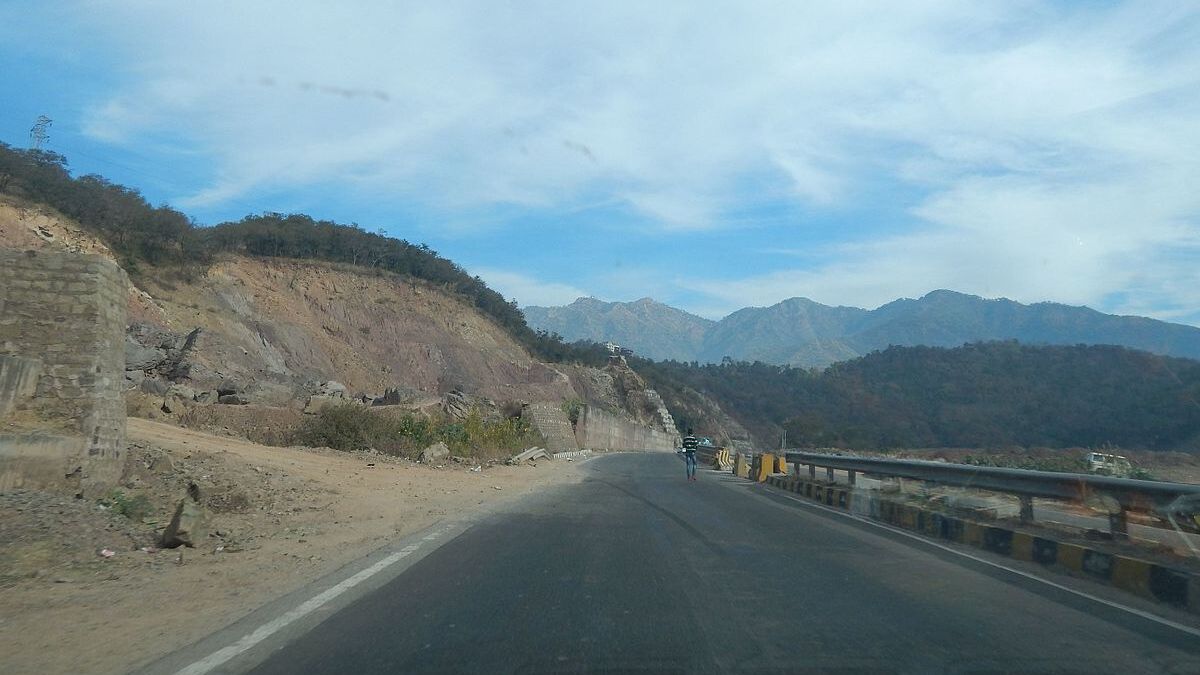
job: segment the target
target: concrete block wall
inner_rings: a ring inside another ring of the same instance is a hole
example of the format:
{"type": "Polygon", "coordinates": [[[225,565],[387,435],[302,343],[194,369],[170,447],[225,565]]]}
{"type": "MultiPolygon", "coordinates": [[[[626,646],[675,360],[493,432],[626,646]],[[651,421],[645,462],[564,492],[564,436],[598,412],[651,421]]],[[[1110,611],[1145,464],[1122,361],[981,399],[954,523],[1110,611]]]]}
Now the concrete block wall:
{"type": "Polygon", "coordinates": [[[34,359],[14,356],[0,355],[0,419],[2,419],[15,409],[18,402],[23,402],[33,397],[36,390],[42,366],[41,361],[34,359]]]}
{"type": "Polygon", "coordinates": [[[0,397],[12,395],[5,419],[0,419],[0,490],[15,487],[54,487],[48,483],[63,483],[80,493],[97,493],[120,478],[125,434],[125,413],[123,397],[124,349],[128,279],[120,266],[98,255],[0,250],[0,356],[5,356],[15,372],[20,362],[25,379],[14,377],[0,397]],[[29,391],[29,361],[41,363],[31,397],[29,391]]]}
{"type": "Polygon", "coordinates": [[[579,449],[572,425],[561,405],[551,402],[530,403],[522,411],[522,417],[538,430],[545,439],[548,447],[546,449],[552,452],[574,451],[579,449]]]}
{"type": "Polygon", "coordinates": [[[642,426],[632,421],[621,418],[593,406],[583,406],[575,432],[578,445],[585,448],[615,450],[649,450],[672,451],[677,447],[679,438],[677,433],[670,433],[642,426]]]}

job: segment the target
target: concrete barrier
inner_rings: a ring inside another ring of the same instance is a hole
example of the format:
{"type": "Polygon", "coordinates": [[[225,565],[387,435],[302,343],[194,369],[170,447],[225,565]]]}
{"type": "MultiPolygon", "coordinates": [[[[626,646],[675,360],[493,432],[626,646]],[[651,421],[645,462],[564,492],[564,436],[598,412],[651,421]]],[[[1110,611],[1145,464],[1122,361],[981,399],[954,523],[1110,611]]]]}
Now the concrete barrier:
{"type": "Polygon", "coordinates": [[[736,456],[733,468],[733,473],[738,476],[744,478],[750,478],[750,465],[743,453],[737,453],[736,456]]]}
{"type": "Polygon", "coordinates": [[[1063,542],[1005,525],[975,522],[956,515],[943,513],[914,504],[898,501],[866,488],[846,488],[795,476],[772,476],[766,482],[771,486],[797,493],[815,501],[934,538],[964,544],[1018,560],[1035,562],[1049,569],[1090,577],[1136,595],[1200,614],[1200,575],[1124,554],[1116,554],[1091,548],[1082,544],[1063,542]]]}
{"type": "Polygon", "coordinates": [[[758,482],[765,482],[768,476],[772,474],[775,466],[775,456],[769,453],[765,453],[756,458],[756,465],[755,480],[758,482]]]}

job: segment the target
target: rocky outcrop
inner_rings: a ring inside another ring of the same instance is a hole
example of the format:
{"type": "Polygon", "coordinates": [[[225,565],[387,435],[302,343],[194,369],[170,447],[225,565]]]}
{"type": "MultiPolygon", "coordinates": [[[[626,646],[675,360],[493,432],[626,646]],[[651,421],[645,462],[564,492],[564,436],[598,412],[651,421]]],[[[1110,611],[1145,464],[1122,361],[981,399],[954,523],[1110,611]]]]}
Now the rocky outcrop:
{"type": "Polygon", "coordinates": [[[206,511],[202,503],[200,489],[194,482],[188,485],[187,495],[178,502],[172,518],[162,536],[162,545],[166,548],[176,548],[182,545],[192,549],[198,544],[203,543],[208,535],[207,523],[208,519],[206,511]]]}
{"type": "Polygon", "coordinates": [[[420,453],[420,462],[427,464],[433,464],[450,456],[450,449],[443,442],[438,442],[427,447],[420,453]]]}

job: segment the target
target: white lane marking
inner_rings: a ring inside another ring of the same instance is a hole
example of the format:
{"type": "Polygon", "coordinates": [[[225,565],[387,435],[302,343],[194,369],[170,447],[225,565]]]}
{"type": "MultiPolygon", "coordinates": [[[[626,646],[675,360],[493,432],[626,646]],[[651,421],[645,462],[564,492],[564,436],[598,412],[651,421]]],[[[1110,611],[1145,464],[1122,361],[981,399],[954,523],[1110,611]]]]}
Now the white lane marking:
{"type": "Polygon", "coordinates": [[[1077,590],[1032,574],[961,551],[901,529],[854,514],[848,513],[823,505],[796,498],[786,494],[779,495],[806,506],[817,508],[853,520],[901,535],[922,543],[1017,575],[1096,602],[1116,609],[1124,611],[1194,636],[1200,637],[1200,630],[1150,613],[1096,596],[1086,592],[1077,590]]]}
{"type": "MultiPolygon", "coordinates": [[[[419,543],[409,545],[400,550],[389,555],[379,561],[313,597],[289,611],[264,624],[235,642],[178,671],[177,675],[203,675],[250,649],[290,624],[306,616],[340,595],[421,548],[419,543]]],[[[441,536],[446,530],[439,530],[433,540],[441,536]]],[[[430,540],[431,536],[426,535],[423,540],[430,540]]]]}

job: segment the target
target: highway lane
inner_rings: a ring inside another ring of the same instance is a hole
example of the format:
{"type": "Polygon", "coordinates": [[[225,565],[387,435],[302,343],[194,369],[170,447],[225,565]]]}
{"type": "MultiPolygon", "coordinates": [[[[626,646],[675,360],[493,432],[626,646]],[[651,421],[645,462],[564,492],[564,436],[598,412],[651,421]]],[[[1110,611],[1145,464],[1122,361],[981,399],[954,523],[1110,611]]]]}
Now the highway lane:
{"type": "Polygon", "coordinates": [[[1200,672],[1200,638],[1000,572],[985,570],[901,537],[768,495],[762,486],[704,470],[698,483],[685,482],[681,463],[671,454],[625,454],[601,457],[588,463],[589,478],[581,484],[552,489],[485,518],[375,591],[354,602],[258,664],[254,673],[573,672],[1008,672],[1083,673],[1200,672]]]}

